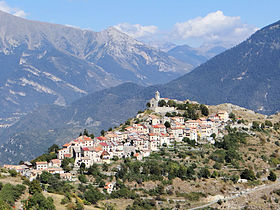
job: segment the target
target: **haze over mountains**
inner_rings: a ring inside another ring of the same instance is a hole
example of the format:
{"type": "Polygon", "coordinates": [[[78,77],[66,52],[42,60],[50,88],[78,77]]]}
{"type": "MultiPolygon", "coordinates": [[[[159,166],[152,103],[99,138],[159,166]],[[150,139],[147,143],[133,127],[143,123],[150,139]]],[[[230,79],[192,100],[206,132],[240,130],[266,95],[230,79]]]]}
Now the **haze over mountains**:
{"type": "Polygon", "coordinates": [[[208,104],[218,104],[228,102],[266,114],[272,114],[280,110],[280,91],[279,87],[280,77],[280,21],[265,27],[254,34],[248,39],[240,44],[216,56],[197,68],[193,71],[169,83],[162,88],[166,90],[166,95],[173,96],[175,91],[179,98],[183,98],[187,97],[200,102],[208,104]]]}
{"type": "Polygon", "coordinates": [[[112,27],[100,32],[97,32],[59,25],[27,20],[0,11],[0,63],[1,67],[0,90],[0,108],[1,110],[0,117],[9,117],[16,113],[21,114],[30,111],[39,106],[45,104],[50,104],[65,105],[74,100],[89,93],[130,81],[143,85],[149,85],[167,82],[193,69],[191,64],[178,60],[164,52],[155,49],[135,40],[112,27]]]}
{"type": "MultiPolygon", "coordinates": [[[[126,83],[109,89],[103,90],[87,95],[64,107],[54,105],[41,107],[18,122],[3,132],[0,139],[3,144],[0,149],[0,160],[8,162],[15,162],[22,159],[32,158],[41,153],[43,148],[54,143],[60,144],[69,138],[72,138],[85,128],[96,131],[98,136],[100,129],[107,129],[120,123],[130,117],[135,116],[138,110],[144,109],[147,100],[153,97],[155,91],[159,90],[163,97],[175,98],[180,100],[187,99],[195,100],[201,103],[209,104],[232,103],[241,106],[263,113],[272,114],[279,110],[280,104],[279,75],[280,67],[280,21],[258,31],[245,41],[235,47],[224,52],[216,56],[198,67],[191,72],[163,85],[158,85],[146,87],[131,83],[126,83]],[[33,151],[34,145],[39,150],[33,151]]],[[[183,60],[190,56],[182,52],[192,50],[185,46],[173,49],[168,53],[174,53],[177,58],[183,60]]],[[[197,62],[197,55],[191,55],[195,58],[193,61],[197,62]]]]}

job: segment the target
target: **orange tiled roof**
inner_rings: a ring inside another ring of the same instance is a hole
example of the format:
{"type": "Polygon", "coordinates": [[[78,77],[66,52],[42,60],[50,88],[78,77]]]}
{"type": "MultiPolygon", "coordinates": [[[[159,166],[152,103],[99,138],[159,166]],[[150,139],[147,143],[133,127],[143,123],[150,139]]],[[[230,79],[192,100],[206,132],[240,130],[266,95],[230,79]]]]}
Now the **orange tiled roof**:
{"type": "Polygon", "coordinates": [[[153,125],[152,127],[157,128],[165,128],[165,126],[161,124],[157,125],[153,125]]]}
{"type": "Polygon", "coordinates": [[[47,161],[43,161],[39,162],[36,162],[36,165],[43,164],[47,164],[47,161]]]}
{"type": "Polygon", "coordinates": [[[61,160],[57,159],[52,159],[51,162],[54,163],[61,163],[61,160]]]}
{"type": "Polygon", "coordinates": [[[98,152],[103,150],[101,146],[98,146],[94,148],[95,152],[98,152]]]}
{"type": "Polygon", "coordinates": [[[64,154],[64,157],[70,158],[71,156],[71,154],[64,154]]]}

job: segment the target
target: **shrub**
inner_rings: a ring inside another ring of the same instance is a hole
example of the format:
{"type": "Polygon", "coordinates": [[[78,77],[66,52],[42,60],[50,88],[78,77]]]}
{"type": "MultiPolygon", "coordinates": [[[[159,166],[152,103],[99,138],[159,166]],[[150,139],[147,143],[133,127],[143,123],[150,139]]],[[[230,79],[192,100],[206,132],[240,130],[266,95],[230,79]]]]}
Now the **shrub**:
{"type": "Polygon", "coordinates": [[[201,168],[198,174],[199,178],[202,178],[200,177],[205,178],[209,178],[211,175],[210,171],[206,168],[201,168]]]}
{"type": "Polygon", "coordinates": [[[265,122],[265,126],[270,127],[274,126],[273,125],[271,121],[267,120],[265,122]]]}
{"type": "Polygon", "coordinates": [[[16,170],[12,169],[13,170],[9,170],[9,172],[12,177],[16,177],[17,175],[17,174],[16,170]]]}
{"type": "Polygon", "coordinates": [[[280,196],[280,189],[277,189],[272,192],[276,194],[279,196],[280,196]]]}
{"type": "Polygon", "coordinates": [[[53,199],[50,197],[46,198],[40,193],[36,192],[33,196],[29,197],[28,201],[24,201],[24,209],[32,209],[49,210],[54,210],[56,209],[53,203],[53,199]]]}
{"type": "Polygon", "coordinates": [[[85,175],[83,174],[82,174],[78,176],[79,181],[83,183],[86,183],[88,181],[85,175]]]}
{"type": "Polygon", "coordinates": [[[256,177],[254,173],[251,169],[246,169],[241,173],[240,177],[243,179],[246,179],[251,181],[256,180],[256,177]]]}
{"type": "Polygon", "coordinates": [[[98,189],[94,188],[92,186],[88,187],[91,188],[85,192],[84,195],[85,199],[89,202],[93,204],[96,204],[98,200],[102,200],[104,197],[104,196],[98,189]]]}
{"type": "Polygon", "coordinates": [[[270,171],[270,173],[268,177],[268,180],[273,181],[273,182],[276,181],[277,177],[275,173],[272,171],[270,171]]]}
{"type": "Polygon", "coordinates": [[[30,194],[41,193],[42,191],[42,187],[41,189],[40,182],[37,180],[32,180],[34,181],[30,182],[29,187],[29,192],[30,194]]]}
{"type": "Polygon", "coordinates": [[[11,184],[5,184],[2,188],[0,192],[0,199],[4,202],[10,204],[8,205],[12,205],[14,204],[16,200],[18,200],[26,188],[24,185],[19,185],[19,184],[15,186],[11,184]]]}

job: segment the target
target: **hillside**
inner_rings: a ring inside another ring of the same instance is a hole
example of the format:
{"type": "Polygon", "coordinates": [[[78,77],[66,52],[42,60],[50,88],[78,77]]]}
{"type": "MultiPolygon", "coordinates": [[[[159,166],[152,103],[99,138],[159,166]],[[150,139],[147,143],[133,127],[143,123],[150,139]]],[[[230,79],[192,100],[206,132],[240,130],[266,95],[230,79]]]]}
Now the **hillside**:
{"type": "Polygon", "coordinates": [[[161,90],[167,97],[175,95],[179,98],[187,98],[208,104],[218,104],[227,102],[241,106],[261,113],[272,114],[278,111],[280,106],[279,102],[280,94],[278,84],[280,80],[279,75],[279,62],[280,48],[278,47],[280,42],[280,20],[258,31],[245,41],[238,45],[216,56],[197,68],[193,71],[163,86],[161,90]]]}
{"type": "MultiPolygon", "coordinates": [[[[247,40],[239,45],[216,56],[189,73],[167,84],[147,87],[143,87],[129,83],[125,84],[106,90],[90,94],[76,101],[70,105],[64,108],[57,108],[53,109],[49,106],[43,107],[47,110],[47,118],[43,111],[38,110],[23,118],[23,120],[3,132],[0,139],[2,143],[9,142],[23,142],[27,145],[29,141],[36,142],[40,145],[39,138],[51,145],[51,142],[60,142],[61,138],[59,133],[64,133],[68,137],[72,137],[85,128],[98,133],[103,129],[116,126],[124,120],[136,115],[138,111],[144,109],[147,101],[152,97],[156,90],[159,90],[163,96],[178,99],[188,99],[195,100],[201,103],[209,104],[232,103],[261,113],[272,114],[279,110],[279,93],[278,88],[279,74],[278,61],[279,49],[276,47],[279,42],[279,21],[258,31],[247,40]]],[[[4,150],[17,153],[17,149],[9,143],[2,147],[2,154],[4,150]]]]}
{"type": "MultiPolygon", "coordinates": [[[[104,146],[111,141],[108,137],[115,133],[125,132],[129,136],[134,136],[137,132],[128,129],[147,126],[153,129],[150,124],[158,123],[152,119],[166,120],[169,118],[171,126],[176,126],[179,119],[182,119],[180,113],[188,112],[190,108],[196,109],[200,121],[209,122],[206,118],[214,120],[212,125],[219,128],[218,135],[214,137],[215,143],[201,137],[196,143],[188,138],[180,139],[174,136],[176,141],[160,146],[148,156],[140,158],[132,153],[125,158],[115,156],[109,160],[103,159],[89,167],[75,166],[77,157],[62,159],[61,166],[65,173],[71,171],[74,180],[65,182],[63,178],[59,179],[57,175],[46,172],[54,170],[53,166],[43,171],[32,169],[26,169],[41,174],[38,178],[32,177],[28,180],[28,173],[22,173],[27,177],[19,179],[19,175],[6,168],[15,166],[8,166],[0,171],[0,181],[5,184],[3,189],[7,188],[6,184],[25,184],[25,195],[20,194],[10,203],[18,205],[20,200],[30,199],[29,206],[36,205],[38,195],[43,201],[46,196],[54,199],[48,199],[50,208],[54,210],[53,205],[58,209],[74,206],[87,209],[96,208],[137,209],[158,209],[165,208],[188,209],[194,208],[257,209],[278,208],[280,196],[279,166],[280,160],[279,151],[280,143],[280,115],[266,116],[232,104],[222,104],[215,106],[208,106],[209,112],[207,116],[203,115],[199,103],[188,101],[176,101],[175,105],[177,112],[177,117],[169,117],[163,114],[156,113],[151,110],[146,110],[125,123],[105,133],[102,141],[98,143],[98,138],[93,139],[83,136],[77,138],[70,144],[64,144],[65,148],[72,144],[87,144],[84,140],[92,141],[104,146]],[[226,111],[231,112],[230,119],[226,121],[225,118],[217,118],[220,111],[226,111]],[[108,192],[109,183],[113,184],[112,192],[108,192]],[[41,196],[41,185],[45,190],[41,196]]],[[[57,157],[61,150],[56,150],[57,146],[48,148],[44,154],[31,161],[34,164],[38,165],[57,157]]],[[[133,144],[141,146],[123,136],[128,142],[119,141],[119,144],[133,144]]],[[[194,122],[186,115],[183,119],[184,125],[194,122]]],[[[11,202],[5,197],[0,206],[11,202]]],[[[9,192],[0,188],[0,195],[9,192]]],[[[146,131],[142,130],[139,135],[143,135],[146,131]]],[[[173,130],[167,128],[167,133],[173,130]]],[[[84,147],[86,152],[90,147],[84,147]]],[[[140,148],[138,154],[142,153],[140,148]]]]}
{"type": "Polygon", "coordinates": [[[61,145],[68,139],[74,138],[76,136],[85,128],[98,135],[101,129],[107,129],[118,125],[129,118],[136,115],[138,110],[142,110],[145,108],[146,100],[142,98],[141,92],[146,88],[130,83],[126,83],[119,86],[94,93],[84,97],[72,103],[71,105],[64,107],[52,105],[42,107],[22,118],[21,120],[5,130],[1,136],[1,142],[3,146],[0,150],[0,158],[1,162],[11,162],[15,163],[22,159],[30,159],[30,157],[34,158],[44,151],[45,148],[54,143],[61,145]],[[33,149],[36,144],[36,151],[33,149]],[[128,109],[128,107],[133,107],[133,109],[128,109]]]}

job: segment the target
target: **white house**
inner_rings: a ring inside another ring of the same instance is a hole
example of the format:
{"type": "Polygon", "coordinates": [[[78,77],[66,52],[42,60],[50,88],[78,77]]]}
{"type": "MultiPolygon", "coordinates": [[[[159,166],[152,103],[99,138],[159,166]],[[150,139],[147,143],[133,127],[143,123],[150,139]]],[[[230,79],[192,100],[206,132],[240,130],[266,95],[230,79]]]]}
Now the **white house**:
{"type": "Polygon", "coordinates": [[[39,170],[47,170],[48,166],[48,165],[47,161],[44,161],[40,162],[36,162],[36,169],[39,170]]]}

